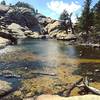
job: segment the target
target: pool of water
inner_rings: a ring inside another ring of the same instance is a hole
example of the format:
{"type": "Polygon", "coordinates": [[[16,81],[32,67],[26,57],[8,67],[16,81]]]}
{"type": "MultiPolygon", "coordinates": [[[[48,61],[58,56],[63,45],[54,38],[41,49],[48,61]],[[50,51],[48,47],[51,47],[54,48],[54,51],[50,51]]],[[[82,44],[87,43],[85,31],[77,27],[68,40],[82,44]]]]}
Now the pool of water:
{"type": "MultiPolygon", "coordinates": [[[[95,48],[82,46],[72,45],[68,45],[66,41],[48,40],[38,40],[30,39],[26,39],[24,40],[20,40],[18,45],[8,46],[5,48],[0,50],[0,70],[6,70],[4,69],[11,70],[22,71],[22,70],[26,72],[24,73],[28,73],[33,70],[34,71],[45,71],[49,73],[49,72],[53,72],[53,69],[57,68],[62,66],[71,68],[73,71],[72,75],[80,75],[85,76],[87,75],[97,80],[95,81],[100,81],[100,50],[99,48],[95,48]]],[[[27,77],[28,79],[28,76],[27,77]]]]}

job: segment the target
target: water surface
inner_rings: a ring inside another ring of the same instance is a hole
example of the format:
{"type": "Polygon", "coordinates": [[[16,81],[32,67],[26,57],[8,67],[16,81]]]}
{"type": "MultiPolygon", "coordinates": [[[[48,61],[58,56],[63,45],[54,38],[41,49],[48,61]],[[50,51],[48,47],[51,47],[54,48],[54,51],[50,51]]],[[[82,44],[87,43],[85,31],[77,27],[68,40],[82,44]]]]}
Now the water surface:
{"type": "Polygon", "coordinates": [[[40,40],[24,39],[26,40],[21,40],[18,45],[9,46],[5,48],[0,50],[0,69],[3,70],[5,69],[10,70],[18,70],[22,71],[23,70],[27,73],[33,70],[33,71],[37,70],[40,71],[53,72],[53,69],[57,68],[62,66],[71,68],[73,71],[73,73],[71,74],[78,75],[83,75],[81,76],[87,75],[91,77],[93,77],[97,79],[96,81],[100,81],[100,49],[98,48],[86,47],[84,46],[68,45],[69,44],[65,41],[49,40],[40,40]]]}

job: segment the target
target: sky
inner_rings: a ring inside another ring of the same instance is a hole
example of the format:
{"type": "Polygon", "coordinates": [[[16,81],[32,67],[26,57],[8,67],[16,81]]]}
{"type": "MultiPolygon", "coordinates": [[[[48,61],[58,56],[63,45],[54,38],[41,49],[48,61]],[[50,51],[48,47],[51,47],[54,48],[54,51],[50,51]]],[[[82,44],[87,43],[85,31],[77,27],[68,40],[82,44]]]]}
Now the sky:
{"type": "MultiPolygon", "coordinates": [[[[5,0],[7,4],[11,3],[14,4],[19,1],[28,3],[32,5],[35,9],[38,9],[38,12],[43,14],[44,15],[48,17],[50,17],[54,19],[58,19],[63,10],[65,9],[69,12],[67,13],[73,13],[72,16],[72,21],[75,22],[76,20],[76,16],[80,16],[81,12],[83,8],[84,2],[84,0],[5,0]]],[[[99,1],[100,0],[92,0],[92,6],[96,4],[95,3],[99,1]]],[[[1,1],[3,0],[0,0],[1,1]]]]}

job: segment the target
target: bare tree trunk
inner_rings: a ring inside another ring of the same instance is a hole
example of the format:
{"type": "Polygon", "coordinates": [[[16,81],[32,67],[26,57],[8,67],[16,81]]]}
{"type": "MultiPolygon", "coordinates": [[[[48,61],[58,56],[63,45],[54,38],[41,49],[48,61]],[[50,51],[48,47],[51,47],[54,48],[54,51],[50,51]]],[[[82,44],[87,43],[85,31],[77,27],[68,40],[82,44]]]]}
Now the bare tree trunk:
{"type": "Polygon", "coordinates": [[[72,24],[71,18],[69,18],[70,25],[72,32],[72,34],[74,34],[74,30],[72,24]]]}

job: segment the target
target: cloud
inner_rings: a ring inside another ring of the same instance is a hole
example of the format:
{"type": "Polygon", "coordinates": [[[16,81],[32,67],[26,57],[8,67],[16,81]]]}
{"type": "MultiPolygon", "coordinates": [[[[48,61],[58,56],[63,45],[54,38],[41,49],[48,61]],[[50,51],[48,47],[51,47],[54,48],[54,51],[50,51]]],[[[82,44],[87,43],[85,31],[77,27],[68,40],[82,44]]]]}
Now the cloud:
{"type": "Polygon", "coordinates": [[[52,1],[47,3],[47,7],[54,13],[58,15],[60,15],[65,8],[68,12],[69,13],[73,13],[72,19],[75,20],[75,14],[81,7],[81,6],[77,1],[69,3],[65,2],[62,0],[50,0],[52,1]]]}

